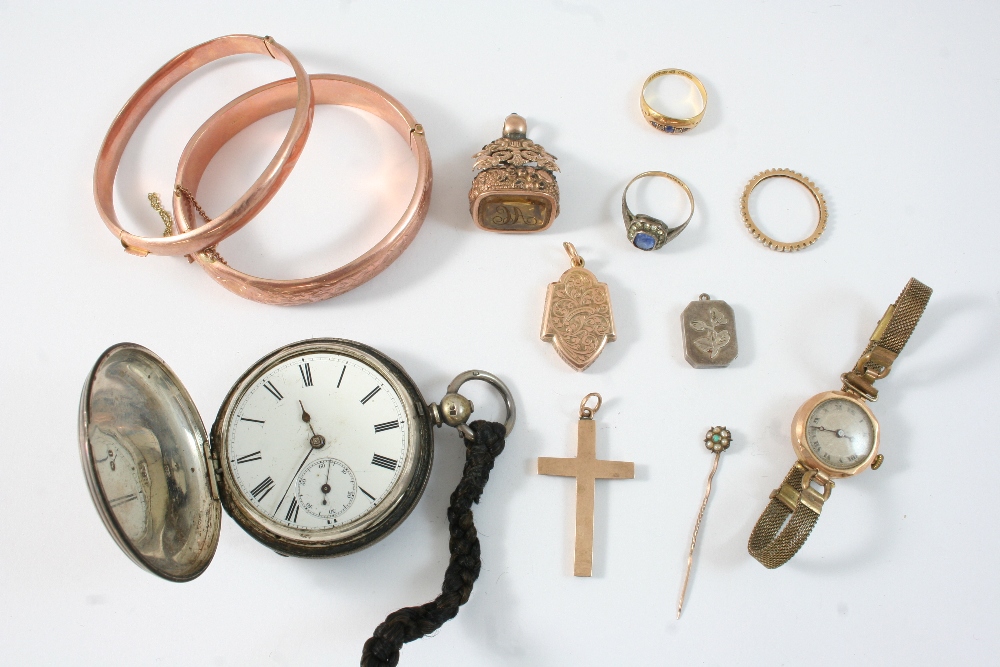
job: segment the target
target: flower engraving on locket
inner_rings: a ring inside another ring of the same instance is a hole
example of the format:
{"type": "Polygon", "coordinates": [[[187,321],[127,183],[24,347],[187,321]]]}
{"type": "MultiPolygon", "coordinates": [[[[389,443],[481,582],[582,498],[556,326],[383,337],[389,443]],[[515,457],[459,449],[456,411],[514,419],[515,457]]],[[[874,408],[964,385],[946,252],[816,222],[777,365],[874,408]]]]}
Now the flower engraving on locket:
{"type": "Polygon", "coordinates": [[[725,301],[710,299],[707,294],[702,294],[697,301],[691,302],[682,313],[682,321],[685,359],[695,368],[719,367],[728,366],[737,356],[738,350],[733,309],[725,301]]]}

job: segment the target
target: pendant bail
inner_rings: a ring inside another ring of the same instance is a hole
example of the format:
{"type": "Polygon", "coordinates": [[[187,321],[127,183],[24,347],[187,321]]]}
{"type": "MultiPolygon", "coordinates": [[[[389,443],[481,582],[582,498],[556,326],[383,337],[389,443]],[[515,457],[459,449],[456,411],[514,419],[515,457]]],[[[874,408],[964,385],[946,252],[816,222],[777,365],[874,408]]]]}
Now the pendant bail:
{"type": "Polygon", "coordinates": [[[571,264],[575,267],[585,267],[585,260],[578,253],[574,245],[569,242],[564,242],[563,246],[570,258],[571,264]]]}
{"type": "Polygon", "coordinates": [[[602,396],[598,393],[594,392],[585,396],[580,405],[580,419],[593,419],[594,415],[598,412],[602,404],[602,396]],[[592,397],[596,398],[597,402],[593,408],[587,407],[587,403],[592,397]]]}

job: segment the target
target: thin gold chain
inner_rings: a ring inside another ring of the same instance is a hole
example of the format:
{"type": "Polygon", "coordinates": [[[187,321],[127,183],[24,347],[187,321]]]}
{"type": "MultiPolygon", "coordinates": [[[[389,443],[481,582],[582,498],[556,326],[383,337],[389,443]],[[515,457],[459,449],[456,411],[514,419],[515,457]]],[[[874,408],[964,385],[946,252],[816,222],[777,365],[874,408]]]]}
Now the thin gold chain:
{"type": "Polygon", "coordinates": [[[206,223],[212,221],[207,215],[203,208],[199,205],[194,196],[189,190],[179,185],[175,185],[174,194],[185,198],[196,210],[206,223]]]}
{"type": "MultiPolygon", "coordinates": [[[[159,215],[164,224],[163,237],[172,236],[174,227],[174,222],[172,216],[162,205],[159,195],[155,192],[147,194],[151,206],[159,215]]],[[[206,223],[212,221],[197,201],[192,193],[181,185],[175,185],[174,195],[185,198],[203,219],[206,223]]],[[[228,264],[213,245],[204,249],[198,253],[213,261],[228,264]]]]}
{"type": "Polygon", "coordinates": [[[166,210],[163,207],[158,193],[153,192],[148,194],[148,199],[151,206],[159,215],[164,224],[164,228],[163,237],[171,236],[173,233],[173,220],[171,214],[166,210]]]}

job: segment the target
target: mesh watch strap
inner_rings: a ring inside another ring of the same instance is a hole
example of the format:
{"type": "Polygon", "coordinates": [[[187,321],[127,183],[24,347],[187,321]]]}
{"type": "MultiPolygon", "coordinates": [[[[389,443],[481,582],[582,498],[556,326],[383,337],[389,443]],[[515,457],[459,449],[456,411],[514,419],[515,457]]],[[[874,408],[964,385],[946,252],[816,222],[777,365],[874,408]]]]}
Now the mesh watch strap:
{"type": "Polygon", "coordinates": [[[915,278],[911,278],[895,303],[889,323],[878,341],[873,341],[872,345],[878,344],[898,354],[902,350],[916,326],[926,307],[933,290],[915,278]]]}
{"type": "Polygon", "coordinates": [[[795,555],[807,539],[819,517],[819,511],[834,482],[828,482],[825,495],[821,496],[807,484],[803,488],[803,480],[808,470],[800,463],[796,463],[786,476],[781,487],[772,492],[770,501],[753,529],[748,542],[748,552],[768,569],[774,569],[784,564],[795,555]]]}
{"type": "Polygon", "coordinates": [[[844,390],[860,395],[871,402],[877,400],[878,393],[872,384],[877,380],[883,378],[889,374],[892,364],[909,339],[925,309],[932,292],[931,288],[912,277],[895,303],[889,307],[872,336],[868,346],[853,370],[843,375],[844,390]]]}

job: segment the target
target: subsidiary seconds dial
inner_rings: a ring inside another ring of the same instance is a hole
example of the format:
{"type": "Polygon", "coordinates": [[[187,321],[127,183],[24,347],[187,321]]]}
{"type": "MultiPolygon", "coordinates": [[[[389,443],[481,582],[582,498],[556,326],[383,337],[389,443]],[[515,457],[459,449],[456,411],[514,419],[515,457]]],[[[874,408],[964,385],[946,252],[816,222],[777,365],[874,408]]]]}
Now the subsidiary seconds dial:
{"type": "Polygon", "coordinates": [[[251,377],[232,409],[226,433],[226,464],[248,511],[264,526],[293,528],[300,539],[322,539],[325,531],[358,522],[392,496],[411,449],[406,401],[383,373],[361,360],[343,354],[316,351],[287,358],[251,377]]]}
{"type": "MultiPolygon", "coordinates": [[[[338,459],[324,458],[310,463],[296,479],[296,496],[297,504],[310,514],[321,519],[330,519],[341,515],[351,507],[357,494],[357,483],[353,471],[338,459]]],[[[289,513],[299,511],[291,503],[289,513]]],[[[289,520],[297,520],[297,517],[285,516],[289,520]]]]}

